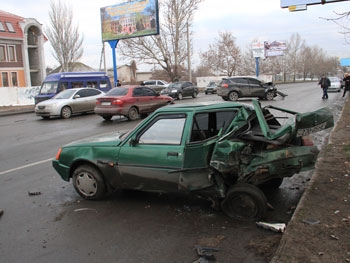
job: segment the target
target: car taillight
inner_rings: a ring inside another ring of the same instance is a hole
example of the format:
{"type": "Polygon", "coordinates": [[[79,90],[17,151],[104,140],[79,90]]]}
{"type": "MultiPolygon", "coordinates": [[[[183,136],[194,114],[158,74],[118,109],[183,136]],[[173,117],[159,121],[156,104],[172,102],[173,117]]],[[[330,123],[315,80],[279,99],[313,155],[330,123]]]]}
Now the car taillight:
{"type": "Polygon", "coordinates": [[[224,88],[228,88],[229,85],[225,83],[224,85],[223,83],[221,87],[224,88]]]}
{"type": "Polygon", "coordinates": [[[57,153],[55,157],[56,160],[59,160],[60,155],[62,151],[62,148],[60,148],[57,153]]]}
{"type": "Polygon", "coordinates": [[[301,136],[302,144],[301,142],[302,146],[313,146],[314,144],[312,139],[311,136],[303,136],[302,138],[301,136]]]}
{"type": "Polygon", "coordinates": [[[111,103],[114,105],[123,105],[123,101],[119,99],[115,100],[111,103]]]}

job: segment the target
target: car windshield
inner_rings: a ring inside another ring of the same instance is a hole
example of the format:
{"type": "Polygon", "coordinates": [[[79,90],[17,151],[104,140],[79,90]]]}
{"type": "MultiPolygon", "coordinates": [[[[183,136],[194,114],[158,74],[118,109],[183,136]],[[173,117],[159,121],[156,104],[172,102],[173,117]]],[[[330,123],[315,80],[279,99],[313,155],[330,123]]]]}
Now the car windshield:
{"type": "Polygon", "coordinates": [[[330,81],[338,81],[340,80],[336,77],[329,77],[330,81]]]}
{"type": "Polygon", "coordinates": [[[68,99],[77,91],[75,90],[68,89],[68,90],[63,91],[59,93],[54,97],[52,98],[57,99],[68,99]]]}
{"type": "Polygon", "coordinates": [[[39,94],[50,94],[55,93],[57,92],[58,82],[56,81],[54,82],[45,82],[43,83],[39,94]]]}
{"type": "Polygon", "coordinates": [[[181,83],[173,83],[169,85],[168,88],[171,89],[176,88],[180,88],[181,87],[181,83]]]}
{"type": "Polygon", "coordinates": [[[128,92],[128,88],[124,88],[118,87],[120,88],[114,88],[108,92],[107,91],[106,96],[125,96],[128,92]]]}

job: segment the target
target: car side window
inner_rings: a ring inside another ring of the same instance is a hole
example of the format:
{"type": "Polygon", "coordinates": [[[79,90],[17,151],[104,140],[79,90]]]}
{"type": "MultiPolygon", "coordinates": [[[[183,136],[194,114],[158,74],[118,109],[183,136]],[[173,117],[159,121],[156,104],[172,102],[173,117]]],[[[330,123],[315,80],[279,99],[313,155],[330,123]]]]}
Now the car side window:
{"type": "Polygon", "coordinates": [[[143,96],[156,96],[156,92],[153,90],[149,88],[143,88],[143,96]]]}
{"type": "Polygon", "coordinates": [[[256,79],[249,79],[250,84],[256,85],[260,86],[260,81],[256,79]]]}
{"type": "Polygon", "coordinates": [[[133,91],[133,95],[134,97],[138,97],[143,96],[143,93],[142,88],[135,88],[133,91]]]}
{"type": "Polygon", "coordinates": [[[237,78],[236,80],[235,78],[235,83],[242,84],[248,84],[248,80],[244,78],[237,78]]]}
{"type": "Polygon", "coordinates": [[[161,118],[154,122],[139,138],[139,144],[159,144],[176,145],[180,145],[182,138],[184,126],[186,120],[185,115],[181,117],[173,118],[161,118]]]}
{"type": "Polygon", "coordinates": [[[79,95],[81,97],[87,97],[94,96],[100,94],[100,91],[96,89],[85,89],[78,91],[76,95],[79,95]]]}

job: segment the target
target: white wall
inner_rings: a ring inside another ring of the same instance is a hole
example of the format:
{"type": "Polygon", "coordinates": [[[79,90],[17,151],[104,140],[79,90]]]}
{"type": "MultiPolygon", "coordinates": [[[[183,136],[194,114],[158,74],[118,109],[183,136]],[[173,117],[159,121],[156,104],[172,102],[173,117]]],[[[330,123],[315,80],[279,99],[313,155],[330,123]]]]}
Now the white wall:
{"type": "Polygon", "coordinates": [[[35,86],[37,87],[1,87],[0,90],[0,106],[6,106],[25,105],[35,105],[34,98],[39,92],[40,86],[35,86]]]}

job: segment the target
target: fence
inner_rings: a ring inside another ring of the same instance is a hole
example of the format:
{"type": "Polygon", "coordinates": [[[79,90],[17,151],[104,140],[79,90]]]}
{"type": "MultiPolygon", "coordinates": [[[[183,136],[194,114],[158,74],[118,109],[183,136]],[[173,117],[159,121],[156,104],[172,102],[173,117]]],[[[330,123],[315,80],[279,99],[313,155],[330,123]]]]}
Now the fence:
{"type": "Polygon", "coordinates": [[[32,105],[35,105],[34,98],[39,92],[41,86],[37,86],[33,87],[1,87],[0,90],[0,106],[32,105]]]}

